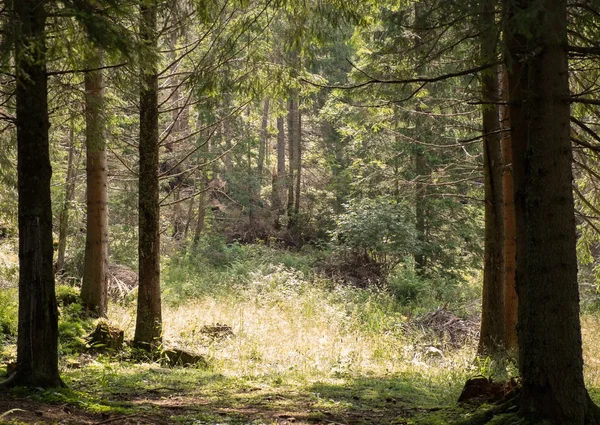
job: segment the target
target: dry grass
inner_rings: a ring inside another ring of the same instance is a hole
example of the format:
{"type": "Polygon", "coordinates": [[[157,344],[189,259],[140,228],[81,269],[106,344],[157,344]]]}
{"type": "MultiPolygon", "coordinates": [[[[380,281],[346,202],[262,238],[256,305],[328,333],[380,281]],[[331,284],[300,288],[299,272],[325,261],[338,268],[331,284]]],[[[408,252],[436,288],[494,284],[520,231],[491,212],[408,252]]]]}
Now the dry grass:
{"type": "MultiPolygon", "coordinates": [[[[227,296],[207,296],[176,306],[165,305],[163,312],[165,346],[174,345],[202,353],[210,359],[215,371],[230,376],[256,377],[265,376],[284,376],[288,379],[315,380],[349,375],[358,376],[386,376],[409,373],[418,375],[425,379],[463,382],[466,376],[485,372],[489,364],[473,364],[475,344],[471,341],[458,349],[452,349],[446,344],[423,332],[406,326],[407,318],[394,311],[394,300],[382,293],[339,287],[332,288],[331,283],[304,280],[301,274],[282,267],[276,267],[265,273],[254,273],[251,280],[236,288],[227,296]],[[203,327],[218,325],[230,326],[234,336],[212,339],[203,334],[203,327]]],[[[126,330],[126,335],[132,337],[134,325],[134,308],[113,305],[108,313],[112,322],[126,330]]]]}
{"type": "Polygon", "coordinates": [[[590,314],[586,314],[581,318],[584,359],[584,373],[587,386],[593,388],[600,388],[600,316],[590,314]]]}

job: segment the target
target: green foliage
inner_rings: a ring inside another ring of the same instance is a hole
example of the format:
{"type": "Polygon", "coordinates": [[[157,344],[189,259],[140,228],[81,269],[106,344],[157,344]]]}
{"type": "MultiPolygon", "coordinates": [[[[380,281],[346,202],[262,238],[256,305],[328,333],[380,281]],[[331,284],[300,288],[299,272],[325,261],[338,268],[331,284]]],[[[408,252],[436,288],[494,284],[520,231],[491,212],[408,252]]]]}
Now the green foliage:
{"type": "Polygon", "coordinates": [[[56,289],[57,299],[59,307],[59,350],[64,355],[76,355],[83,352],[86,347],[85,336],[89,334],[93,327],[93,319],[89,318],[85,312],[84,308],[79,302],[79,291],[74,287],[67,285],[57,285],[56,289]]]}
{"type": "Polygon", "coordinates": [[[407,218],[407,212],[397,203],[384,198],[371,199],[367,198],[354,200],[345,205],[345,212],[337,216],[336,227],[332,232],[332,238],[337,249],[355,256],[365,256],[369,260],[384,267],[386,270],[390,270],[400,262],[406,255],[413,254],[419,250],[414,226],[407,218]]]}
{"type": "Polygon", "coordinates": [[[18,320],[18,303],[17,305],[18,294],[16,288],[12,288],[8,289],[4,289],[0,290],[0,341],[1,341],[8,337],[16,336],[18,320]]]}

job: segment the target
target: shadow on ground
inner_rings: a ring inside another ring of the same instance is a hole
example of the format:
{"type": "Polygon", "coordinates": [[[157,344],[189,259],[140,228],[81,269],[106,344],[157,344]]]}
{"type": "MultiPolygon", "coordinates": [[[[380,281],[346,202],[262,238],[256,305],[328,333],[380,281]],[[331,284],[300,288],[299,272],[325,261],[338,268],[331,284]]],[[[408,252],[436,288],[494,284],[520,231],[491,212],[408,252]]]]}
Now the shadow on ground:
{"type": "Polygon", "coordinates": [[[158,367],[133,368],[123,369],[104,366],[67,374],[68,390],[44,391],[15,390],[0,400],[0,423],[118,424],[256,424],[324,424],[366,425],[371,424],[446,424],[461,417],[466,412],[453,403],[461,390],[456,383],[434,383],[420,376],[340,376],[316,382],[293,381],[276,376],[263,376],[259,378],[232,378],[192,369],[166,369],[158,367]]]}

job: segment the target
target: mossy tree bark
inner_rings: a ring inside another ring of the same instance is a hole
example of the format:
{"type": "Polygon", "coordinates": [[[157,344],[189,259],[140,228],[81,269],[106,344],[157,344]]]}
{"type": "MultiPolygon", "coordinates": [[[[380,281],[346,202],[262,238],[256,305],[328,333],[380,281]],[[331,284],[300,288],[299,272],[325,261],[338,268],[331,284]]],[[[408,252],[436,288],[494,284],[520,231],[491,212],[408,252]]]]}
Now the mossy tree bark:
{"type": "Polygon", "coordinates": [[[97,70],[86,72],[84,83],[85,87],[86,131],[87,214],[86,237],[83,280],[81,294],[83,304],[94,316],[105,317],[107,313],[108,300],[107,291],[108,267],[108,176],[105,133],[105,112],[103,78],[102,71],[98,69],[102,64],[102,51],[92,46],[87,58],[88,68],[97,70]]]}
{"type": "MultiPolygon", "coordinates": [[[[162,320],[160,290],[160,238],[159,219],[160,215],[158,170],[159,166],[158,96],[158,81],[157,66],[155,60],[151,58],[141,66],[140,108],[140,129],[139,152],[140,161],[139,174],[139,281],[137,315],[134,342],[136,346],[151,350],[160,344],[162,337],[162,320]]],[[[157,12],[158,8],[156,0],[149,0],[140,5],[140,38],[150,50],[156,51],[157,43],[157,12]]]]}
{"type": "Polygon", "coordinates": [[[576,237],[572,186],[569,91],[567,55],[567,13],[566,0],[504,0],[506,57],[508,72],[517,238],[517,257],[516,279],[519,301],[518,326],[519,362],[522,379],[521,413],[527,416],[534,415],[555,424],[580,425],[598,423],[598,409],[591,401],[584,384],[577,276],[576,237]]]}
{"type": "MultiPolygon", "coordinates": [[[[500,92],[497,65],[481,75],[483,107],[482,114],[485,210],[484,272],[483,281],[481,330],[478,348],[479,354],[492,353],[499,350],[504,344],[504,218],[502,188],[502,164],[499,108],[500,92]]],[[[495,21],[494,0],[483,0],[481,12],[481,56],[484,63],[496,62],[498,31],[495,21]]]]}
{"type": "Polygon", "coordinates": [[[19,244],[19,313],[16,372],[1,386],[20,385],[36,387],[55,387],[63,385],[58,372],[58,315],[53,267],[52,214],[50,189],[52,169],[50,164],[48,132],[49,128],[45,33],[46,15],[45,3],[35,0],[14,0],[13,5],[15,22],[16,86],[16,115],[18,162],[18,191],[19,199],[18,212],[19,244]]]}

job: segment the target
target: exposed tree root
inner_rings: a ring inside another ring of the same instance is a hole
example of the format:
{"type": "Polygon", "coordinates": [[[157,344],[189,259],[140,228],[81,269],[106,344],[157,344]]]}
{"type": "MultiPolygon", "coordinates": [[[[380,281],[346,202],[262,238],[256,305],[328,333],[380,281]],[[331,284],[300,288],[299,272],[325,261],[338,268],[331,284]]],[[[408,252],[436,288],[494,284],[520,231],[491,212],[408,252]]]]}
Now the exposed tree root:
{"type": "MultiPolygon", "coordinates": [[[[491,422],[494,417],[504,414],[514,414],[507,416],[506,421],[493,422],[494,424],[501,425],[511,425],[517,423],[521,424],[522,419],[527,419],[524,423],[528,425],[539,424],[550,424],[550,422],[539,417],[533,416],[522,417],[519,412],[521,398],[519,393],[510,399],[481,412],[478,412],[469,418],[454,423],[453,425],[485,425],[491,422]],[[519,420],[519,422],[514,421],[519,420]]],[[[585,425],[600,425],[600,407],[596,406],[590,398],[589,405],[585,421],[585,425]]]]}
{"type": "Polygon", "coordinates": [[[0,383],[0,390],[5,390],[15,386],[17,372],[15,371],[5,380],[1,382],[0,383]]]}
{"type": "Polygon", "coordinates": [[[21,378],[21,374],[16,370],[5,380],[0,383],[0,391],[7,390],[17,386],[31,387],[54,388],[67,388],[66,384],[61,380],[63,379],[58,378],[58,382],[34,383],[21,378]]]}
{"type": "Polygon", "coordinates": [[[520,393],[518,393],[511,398],[482,412],[478,412],[471,417],[454,423],[453,425],[484,425],[491,421],[497,415],[508,413],[516,413],[519,407],[520,397],[520,393]]]}

